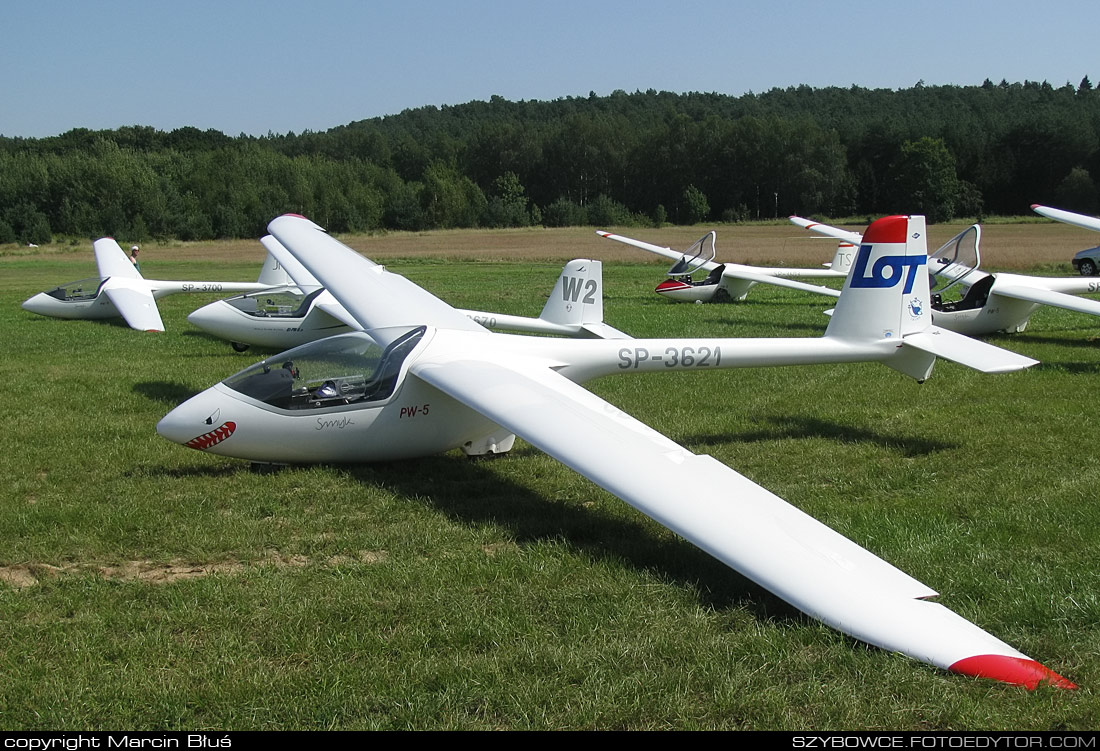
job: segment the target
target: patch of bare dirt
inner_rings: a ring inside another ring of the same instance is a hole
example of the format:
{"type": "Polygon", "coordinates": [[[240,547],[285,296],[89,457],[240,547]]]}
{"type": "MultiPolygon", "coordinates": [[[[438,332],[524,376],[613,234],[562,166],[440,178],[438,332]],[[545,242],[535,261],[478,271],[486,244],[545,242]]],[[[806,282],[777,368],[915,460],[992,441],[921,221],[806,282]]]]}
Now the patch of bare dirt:
{"type": "MultiPolygon", "coordinates": [[[[315,564],[313,560],[303,555],[286,555],[270,549],[258,561],[247,563],[233,560],[207,563],[196,563],[177,560],[166,563],[158,563],[146,560],[130,561],[114,564],[72,563],[59,566],[40,563],[31,563],[0,567],[0,583],[18,589],[34,586],[45,579],[74,575],[90,575],[112,580],[145,582],[155,584],[162,584],[214,575],[238,575],[252,566],[272,565],[278,567],[304,567],[315,564]]],[[[354,556],[332,556],[321,565],[340,565],[355,562],[373,564],[388,560],[388,552],[361,550],[354,556]]]]}

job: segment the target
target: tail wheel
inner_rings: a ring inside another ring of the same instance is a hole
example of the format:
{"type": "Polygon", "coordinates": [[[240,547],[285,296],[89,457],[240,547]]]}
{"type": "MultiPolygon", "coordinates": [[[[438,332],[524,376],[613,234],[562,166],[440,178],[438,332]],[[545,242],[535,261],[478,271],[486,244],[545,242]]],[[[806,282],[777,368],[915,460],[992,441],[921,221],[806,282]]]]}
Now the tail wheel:
{"type": "Polygon", "coordinates": [[[250,346],[249,344],[237,342],[231,342],[232,348],[237,352],[244,352],[248,350],[250,346]]]}

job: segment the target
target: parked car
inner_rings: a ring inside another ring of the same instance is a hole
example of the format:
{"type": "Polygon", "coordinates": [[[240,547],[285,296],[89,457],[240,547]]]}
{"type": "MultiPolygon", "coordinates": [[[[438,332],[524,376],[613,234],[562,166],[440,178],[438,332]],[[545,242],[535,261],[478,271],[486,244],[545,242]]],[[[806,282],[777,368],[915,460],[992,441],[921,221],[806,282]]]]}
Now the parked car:
{"type": "Polygon", "coordinates": [[[1089,249],[1083,250],[1075,254],[1072,260],[1072,265],[1080,274],[1089,276],[1096,275],[1100,272],[1100,245],[1089,249]]]}

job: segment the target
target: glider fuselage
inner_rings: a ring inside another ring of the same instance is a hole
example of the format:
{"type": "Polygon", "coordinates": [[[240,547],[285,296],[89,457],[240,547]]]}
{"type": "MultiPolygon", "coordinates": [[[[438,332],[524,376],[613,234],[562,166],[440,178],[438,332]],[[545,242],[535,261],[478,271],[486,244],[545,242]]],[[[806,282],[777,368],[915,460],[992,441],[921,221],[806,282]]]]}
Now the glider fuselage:
{"type": "Polygon", "coordinates": [[[376,346],[366,334],[354,333],[328,338],[276,355],[242,371],[186,401],[162,419],[157,431],[168,439],[202,451],[253,461],[271,463],[370,462],[427,456],[459,448],[472,455],[505,452],[512,446],[512,435],[476,411],[409,373],[422,357],[430,360],[433,349],[460,350],[484,356],[549,364],[575,384],[613,373],[668,372],[674,370],[704,370],[774,365],[886,360],[900,348],[900,339],[868,343],[846,342],[833,339],[707,339],[569,340],[488,333],[424,330],[398,358],[376,346]]]}
{"type": "Polygon", "coordinates": [[[1031,315],[1041,306],[1038,304],[993,294],[984,304],[976,308],[952,310],[933,307],[932,318],[935,325],[968,336],[982,336],[1001,332],[1010,333],[1019,333],[1025,330],[1031,315]]]}
{"type": "Polygon", "coordinates": [[[89,320],[107,319],[122,316],[107,294],[108,289],[130,288],[148,291],[155,300],[172,294],[191,293],[247,292],[264,289],[271,285],[261,283],[184,281],[170,281],[117,277],[93,278],[63,284],[51,290],[34,295],[23,303],[22,307],[30,312],[54,318],[89,320]]]}

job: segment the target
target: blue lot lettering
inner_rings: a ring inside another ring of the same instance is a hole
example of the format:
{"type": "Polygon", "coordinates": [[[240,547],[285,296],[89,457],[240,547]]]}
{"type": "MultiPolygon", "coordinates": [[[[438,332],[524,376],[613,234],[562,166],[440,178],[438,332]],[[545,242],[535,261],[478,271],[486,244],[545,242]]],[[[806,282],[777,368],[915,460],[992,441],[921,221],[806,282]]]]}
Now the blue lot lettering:
{"type": "Polygon", "coordinates": [[[926,263],[927,259],[925,255],[901,256],[882,256],[875,261],[872,267],[870,277],[866,273],[872,245],[861,245],[855,261],[850,286],[854,288],[890,288],[897,285],[908,266],[903,293],[908,295],[912,290],[915,282],[917,269],[926,263]]]}

